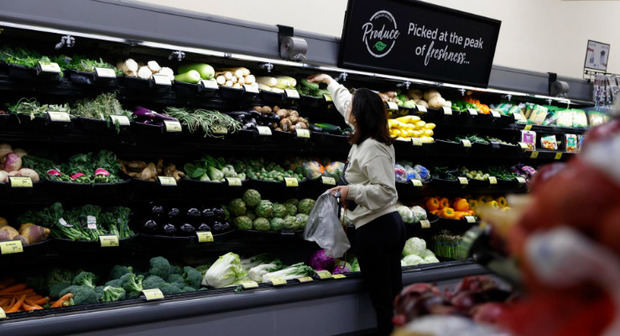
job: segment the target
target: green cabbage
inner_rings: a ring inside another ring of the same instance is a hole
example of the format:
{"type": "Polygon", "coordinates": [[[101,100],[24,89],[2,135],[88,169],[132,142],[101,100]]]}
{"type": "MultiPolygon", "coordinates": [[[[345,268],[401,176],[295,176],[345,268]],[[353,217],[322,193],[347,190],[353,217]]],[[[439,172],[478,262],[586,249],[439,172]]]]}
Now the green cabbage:
{"type": "Polygon", "coordinates": [[[242,269],[240,258],[237,254],[230,252],[221,256],[220,256],[206,272],[202,282],[203,285],[208,285],[217,288],[225,287],[231,285],[240,279],[246,276],[248,274],[242,269]]]}
{"type": "Polygon", "coordinates": [[[253,222],[253,227],[255,230],[264,231],[269,231],[271,228],[269,220],[263,217],[257,217],[253,222]]]}
{"type": "Polygon", "coordinates": [[[233,199],[230,203],[228,207],[228,209],[232,215],[236,217],[245,215],[247,210],[246,209],[246,205],[245,203],[242,199],[238,198],[237,199],[233,199]]]}
{"type": "Polygon", "coordinates": [[[425,253],[426,247],[426,243],[423,239],[415,237],[412,237],[406,241],[403,251],[403,256],[415,255],[419,256],[420,254],[425,253]]]}
{"type": "Polygon", "coordinates": [[[273,216],[273,205],[271,201],[265,200],[261,200],[257,206],[255,211],[257,216],[267,218],[272,218],[273,216]]]}

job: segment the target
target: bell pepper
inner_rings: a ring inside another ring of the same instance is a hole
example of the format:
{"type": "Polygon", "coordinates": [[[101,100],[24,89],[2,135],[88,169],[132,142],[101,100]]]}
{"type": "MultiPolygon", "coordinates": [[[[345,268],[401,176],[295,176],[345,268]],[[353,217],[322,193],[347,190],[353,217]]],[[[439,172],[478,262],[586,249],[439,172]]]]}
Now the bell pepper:
{"type": "Polygon", "coordinates": [[[441,213],[441,217],[447,218],[450,219],[455,219],[456,214],[454,210],[455,209],[453,209],[449,207],[444,207],[446,208],[442,208],[441,213]]]}
{"type": "Polygon", "coordinates": [[[468,212],[466,211],[455,211],[455,214],[454,219],[458,220],[462,220],[465,216],[468,216],[468,212]]]}
{"type": "Polygon", "coordinates": [[[486,203],[486,205],[494,208],[499,208],[499,207],[498,203],[494,200],[491,201],[486,203]]]}
{"type": "Polygon", "coordinates": [[[496,201],[500,207],[507,207],[508,205],[508,203],[505,197],[501,196],[503,197],[498,197],[496,201]]]}
{"type": "Polygon", "coordinates": [[[470,199],[468,200],[469,206],[470,209],[475,209],[478,205],[478,201],[474,199],[470,199]]]}
{"type": "Polygon", "coordinates": [[[439,200],[439,208],[441,208],[441,209],[450,207],[450,202],[448,198],[444,197],[439,200]]]}
{"type": "Polygon", "coordinates": [[[456,198],[453,203],[453,208],[457,211],[466,211],[470,210],[470,206],[466,199],[462,198],[456,198]]]}
{"type": "Polygon", "coordinates": [[[426,206],[427,210],[432,212],[432,211],[440,209],[439,208],[439,200],[435,197],[430,197],[426,202],[426,206]]]}

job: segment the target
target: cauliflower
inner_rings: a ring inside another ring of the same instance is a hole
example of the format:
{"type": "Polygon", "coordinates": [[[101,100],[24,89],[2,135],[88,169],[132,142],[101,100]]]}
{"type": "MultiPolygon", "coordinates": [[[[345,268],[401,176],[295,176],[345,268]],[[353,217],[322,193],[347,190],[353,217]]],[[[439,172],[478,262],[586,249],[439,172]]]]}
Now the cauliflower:
{"type": "Polygon", "coordinates": [[[426,249],[426,243],[423,239],[415,237],[412,237],[406,241],[403,251],[403,256],[415,255],[417,256],[423,253],[426,249]]]}
{"type": "Polygon", "coordinates": [[[423,259],[417,255],[407,255],[409,256],[405,256],[401,261],[401,266],[414,266],[420,264],[425,264],[424,259],[423,259]]]}

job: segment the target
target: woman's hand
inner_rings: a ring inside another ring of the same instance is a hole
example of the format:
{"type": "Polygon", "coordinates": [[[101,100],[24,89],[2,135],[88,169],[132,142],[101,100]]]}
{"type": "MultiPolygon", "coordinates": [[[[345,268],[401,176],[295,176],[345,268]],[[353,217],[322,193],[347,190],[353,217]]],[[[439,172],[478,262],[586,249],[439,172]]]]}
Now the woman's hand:
{"type": "Polygon", "coordinates": [[[334,80],[332,77],[326,74],[318,74],[307,77],[307,80],[312,83],[324,83],[328,85],[334,80]]]}
{"type": "Polygon", "coordinates": [[[347,200],[348,193],[349,191],[349,187],[347,186],[336,186],[336,187],[329,189],[330,194],[334,196],[336,196],[335,193],[338,192],[342,201],[347,200]]]}

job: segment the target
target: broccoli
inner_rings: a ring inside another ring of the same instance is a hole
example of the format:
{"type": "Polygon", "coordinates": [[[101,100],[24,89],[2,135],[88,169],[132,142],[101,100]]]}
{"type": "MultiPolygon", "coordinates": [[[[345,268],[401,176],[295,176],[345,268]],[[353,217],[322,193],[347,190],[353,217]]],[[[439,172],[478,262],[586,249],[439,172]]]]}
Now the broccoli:
{"type": "Polygon", "coordinates": [[[182,292],[192,292],[197,290],[198,289],[189,286],[185,286],[182,288],[182,292]]]}
{"type": "Polygon", "coordinates": [[[93,304],[98,302],[98,297],[96,292],[94,288],[87,286],[83,286],[73,285],[66,288],[58,294],[61,296],[63,296],[68,293],[73,293],[73,302],[75,305],[88,304],[93,304]]]}
{"type": "Polygon", "coordinates": [[[71,283],[67,282],[58,282],[49,286],[49,293],[50,297],[55,298],[59,298],[60,296],[60,292],[71,285],[71,283]]]}
{"type": "Polygon", "coordinates": [[[171,274],[168,278],[167,282],[173,284],[177,285],[177,286],[181,287],[185,286],[185,282],[183,276],[179,274],[171,274]]]}
{"type": "Polygon", "coordinates": [[[94,288],[95,292],[97,295],[98,300],[100,303],[103,295],[103,290],[105,286],[98,286],[94,288]]]}
{"type": "Polygon", "coordinates": [[[179,274],[179,275],[183,274],[183,269],[179,266],[175,266],[171,265],[170,274],[179,274]]]}
{"type": "Polygon", "coordinates": [[[202,280],[202,275],[199,271],[192,267],[188,266],[187,266],[183,269],[184,271],[183,276],[186,285],[196,289],[200,288],[200,287],[202,280]]]}
{"type": "Polygon", "coordinates": [[[109,277],[110,280],[118,279],[122,276],[127,273],[131,273],[134,269],[130,266],[114,265],[116,266],[113,266],[110,272],[109,277]]]}
{"type": "Polygon", "coordinates": [[[105,286],[103,289],[103,294],[100,298],[101,303],[102,302],[112,302],[116,301],[123,300],[125,299],[126,293],[124,289],[119,287],[105,286]]]}
{"type": "Polygon", "coordinates": [[[142,295],[142,292],[137,292],[133,291],[135,292],[126,292],[126,298],[129,299],[135,299],[141,296],[139,295],[142,295]]]}
{"type": "Polygon", "coordinates": [[[137,292],[139,296],[139,293],[144,289],[142,284],[144,277],[141,275],[136,275],[132,273],[127,273],[120,278],[121,282],[121,287],[127,292],[128,296],[133,292],[137,292]]]}
{"type": "Polygon", "coordinates": [[[106,286],[119,287],[123,286],[122,285],[122,281],[119,279],[113,279],[115,280],[111,280],[105,283],[106,286]]]}
{"type": "Polygon", "coordinates": [[[79,273],[73,278],[72,284],[74,285],[81,286],[87,286],[93,288],[95,288],[95,282],[96,276],[92,273],[83,271],[79,273]]]}
{"type": "Polygon", "coordinates": [[[170,264],[166,258],[160,256],[156,257],[150,259],[150,263],[149,274],[152,275],[157,275],[163,279],[167,279],[170,273],[171,268],[170,264]]]}
{"type": "Polygon", "coordinates": [[[178,287],[178,285],[169,283],[164,283],[160,288],[160,289],[164,295],[177,294],[182,292],[181,288],[178,287]]]}
{"type": "Polygon", "coordinates": [[[154,275],[150,275],[144,279],[142,283],[142,287],[143,289],[147,289],[160,288],[165,282],[165,280],[158,276],[154,275]]]}

